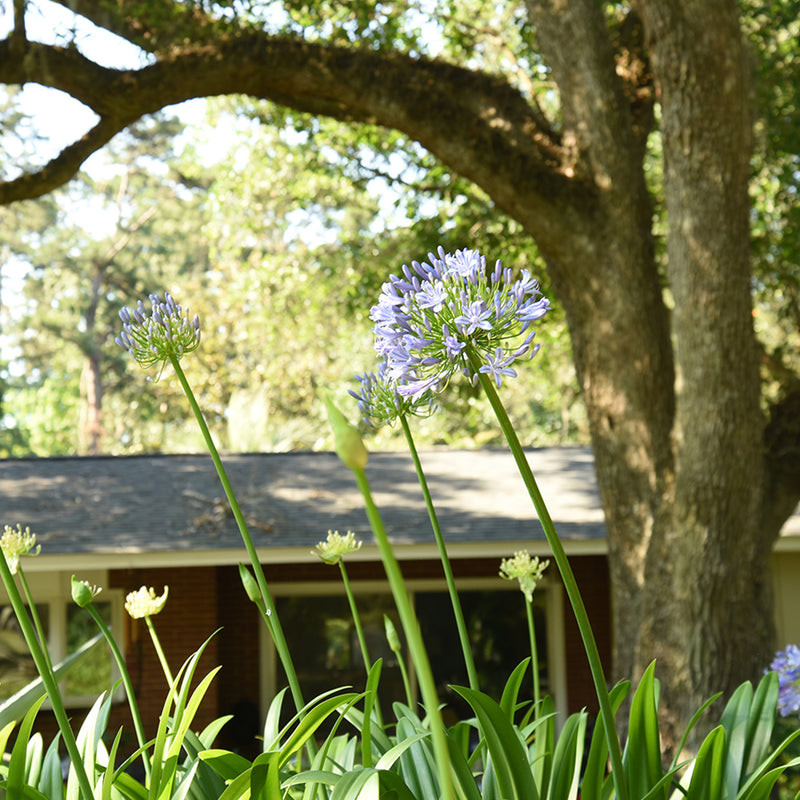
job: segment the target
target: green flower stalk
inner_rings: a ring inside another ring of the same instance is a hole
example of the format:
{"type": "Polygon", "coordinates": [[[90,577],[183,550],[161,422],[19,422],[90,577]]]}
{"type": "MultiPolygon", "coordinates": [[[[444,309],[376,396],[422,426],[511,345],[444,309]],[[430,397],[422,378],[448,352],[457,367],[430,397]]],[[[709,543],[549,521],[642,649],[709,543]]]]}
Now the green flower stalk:
{"type": "Polygon", "coordinates": [[[399,636],[392,620],[388,615],[384,615],[385,634],[390,648],[396,655],[398,663],[400,669],[408,706],[411,707],[413,703],[411,688],[407,669],[402,651],[402,646],[399,636]]]}
{"type": "Polygon", "coordinates": [[[368,458],[367,451],[356,429],[349,424],[330,398],[326,397],[328,416],[334,434],[336,450],[343,462],[352,470],[365,503],[366,512],[378,546],[418,679],[422,700],[430,721],[434,755],[438,773],[441,797],[445,800],[454,800],[455,796],[450,771],[450,760],[445,728],[440,709],[438,695],[430,663],[415,613],[398,563],[392,549],[385,527],[372,497],[365,471],[368,458]]]}
{"type": "Polygon", "coordinates": [[[166,293],[164,301],[157,295],[150,295],[151,311],[147,311],[141,300],[134,312],[124,307],[120,313],[123,329],[116,342],[130,353],[143,369],[160,365],[161,372],[167,363],[171,365],[187,398],[213,462],[243,540],[264,605],[265,615],[269,617],[268,627],[285,672],[297,711],[302,714],[305,705],[297,676],[260,560],[239,504],[203,414],[180,364],[183,355],[196,349],[200,341],[200,322],[196,314],[193,318],[166,293]]]}
{"type": "Polygon", "coordinates": [[[166,603],[168,595],[168,587],[164,586],[164,591],[161,596],[157,596],[154,589],[143,586],[138,590],[130,593],[126,596],[125,608],[131,619],[144,619],[150,636],[169,687],[173,685],[174,679],[153,623],[151,617],[160,613],[163,609],[166,603]]]}
{"type": "Polygon", "coordinates": [[[460,373],[485,391],[510,448],[544,530],[577,621],[591,671],[607,739],[614,786],[620,800],[628,800],[620,747],[614,724],[614,716],[598,650],[575,577],[518,438],[496,391],[505,378],[517,376],[513,365],[524,358],[532,358],[539,349],[530,326],[546,314],[550,304],[526,269],[518,278],[498,260],[492,269],[478,252],[464,249],[451,254],[440,247],[436,254],[429,253],[427,262],[402,266],[402,275],[394,275],[384,284],[377,304],[369,312],[374,323],[376,353],[385,365],[387,377],[396,382],[399,396],[413,398],[444,388],[453,376],[460,373]]]}
{"type": "Polygon", "coordinates": [[[19,567],[18,558],[23,552],[18,549],[23,544],[30,541],[30,547],[26,552],[30,553],[35,543],[35,536],[26,528],[24,533],[18,524],[16,533],[6,525],[0,544],[0,575],[21,630],[47,694],[63,740],[75,771],[81,794],[86,798],[94,797],[92,784],[86,772],[82,757],[72,730],[50,659],[40,630],[36,630],[14,579],[19,567]]]}
{"type": "Polygon", "coordinates": [[[375,373],[355,375],[360,384],[360,392],[349,391],[350,395],[358,399],[358,407],[366,424],[376,428],[399,420],[413,461],[428,513],[446,581],[470,687],[479,691],[479,683],[466,624],[457,590],[453,571],[427,481],[415,444],[408,420],[408,415],[423,416],[432,414],[436,408],[432,392],[428,391],[417,397],[404,397],[399,394],[396,383],[388,378],[385,361],[375,373]]]}
{"type": "Polygon", "coordinates": [[[359,551],[363,542],[355,540],[355,534],[349,530],[346,535],[342,536],[336,531],[329,531],[325,542],[319,542],[311,554],[320,558],[327,565],[338,565],[348,601],[364,663],[365,669],[368,675],[371,663],[362,624],[355,599],[344,562],[344,556],[359,551]]]}
{"type": "Polygon", "coordinates": [[[79,580],[73,575],[71,579],[71,592],[73,600],[78,606],[87,610],[103,635],[111,651],[121,675],[131,713],[138,744],[141,750],[146,779],[149,784],[151,772],[150,760],[145,746],[146,742],[143,725],[136,698],[135,692],[125,660],[110,630],[94,605],[93,600],[101,592],[101,588],[89,585],[86,581],[79,580]]]}
{"type": "Polygon", "coordinates": [[[540,679],[538,661],[538,650],[536,641],[533,608],[533,594],[537,584],[542,579],[544,571],[549,564],[549,560],[540,561],[538,557],[531,557],[527,551],[519,551],[511,558],[501,560],[499,575],[506,580],[517,580],[524,597],[532,660],[533,688],[533,696],[535,715],[539,716],[540,694],[540,679]]]}

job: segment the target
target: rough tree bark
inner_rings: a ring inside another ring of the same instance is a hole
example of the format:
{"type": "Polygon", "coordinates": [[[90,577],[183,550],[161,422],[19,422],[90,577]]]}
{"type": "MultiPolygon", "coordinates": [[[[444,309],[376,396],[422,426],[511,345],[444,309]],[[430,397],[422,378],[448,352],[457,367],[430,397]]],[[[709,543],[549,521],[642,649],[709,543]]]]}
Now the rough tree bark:
{"type": "Polygon", "coordinates": [[[702,698],[758,675],[769,656],[771,609],[765,566],[771,544],[800,497],[800,434],[794,393],[772,409],[767,432],[759,405],[759,373],[750,312],[747,216],[748,159],[751,145],[748,68],[734,0],[640,0],[623,25],[612,32],[596,0],[528,0],[529,14],[561,98],[561,120],[553,121],[503,79],[444,63],[366,48],[329,46],[228,24],[222,32],[194,6],[161,0],[147,2],[153,19],[170,19],[171,29],[150,25],[139,0],[60,0],[64,5],[154,53],[154,63],[139,70],[110,70],[92,63],[77,51],[27,42],[21,24],[0,46],[0,80],[9,83],[36,81],[68,92],[99,113],[97,127],[44,168],[0,185],[0,203],[39,195],[66,181],[89,154],[141,115],[192,97],[241,92],[306,111],[397,128],[414,138],[454,170],[477,183],[536,239],[568,318],[579,380],[586,400],[611,553],[616,675],[634,677],[651,658],[659,658],[664,707],[671,714],[670,741],[702,698]],[[670,312],[654,255],[651,212],[642,161],[656,98],[661,104],[669,235],[667,277],[675,306],[670,312]]]}

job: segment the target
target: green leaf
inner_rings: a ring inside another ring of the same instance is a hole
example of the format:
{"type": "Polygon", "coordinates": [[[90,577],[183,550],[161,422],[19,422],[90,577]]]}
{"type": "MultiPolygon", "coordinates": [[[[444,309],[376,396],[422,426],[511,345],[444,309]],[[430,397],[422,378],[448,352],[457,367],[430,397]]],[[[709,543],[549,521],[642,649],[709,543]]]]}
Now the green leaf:
{"type": "Polygon", "coordinates": [[[481,793],[475,778],[470,768],[458,739],[448,734],[447,738],[450,755],[450,766],[454,789],[459,800],[481,800],[481,793]]]}
{"type": "Polygon", "coordinates": [[[572,715],[568,718],[558,738],[553,756],[552,774],[548,799],[553,800],[573,800],[577,795],[586,729],[587,716],[585,712],[572,715]]]}
{"type": "Polygon", "coordinates": [[[629,721],[628,739],[623,761],[628,788],[631,797],[644,797],[660,780],[664,774],[661,752],[657,710],[658,700],[658,685],[654,676],[655,662],[651,662],[645,671],[632,699],[629,721]]]}
{"type": "MultiPolygon", "coordinates": [[[[607,773],[608,747],[604,724],[602,718],[597,717],[581,786],[581,800],[604,800],[608,795],[610,777],[607,773]]],[[[610,701],[614,715],[630,691],[631,685],[630,681],[623,681],[614,686],[610,693],[610,701]]]]}
{"type": "Polygon", "coordinates": [[[28,747],[35,718],[46,696],[40,696],[38,700],[30,706],[21,723],[11,755],[8,767],[8,774],[6,786],[6,793],[8,797],[13,798],[20,795],[27,784],[28,747]]]}
{"type": "Polygon", "coordinates": [[[724,797],[732,799],[736,797],[744,772],[747,752],[749,748],[748,735],[750,714],[753,692],[752,686],[748,681],[739,686],[727,703],[720,719],[720,726],[726,731],[725,773],[725,788],[724,797]]]}
{"type": "Polygon", "coordinates": [[[764,675],[756,689],[750,708],[750,715],[748,727],[743,775],[746,776],[753,772],[769,751],[776,716],[777,702],[779,690],[779,679],[777,673],[769,672],[764,675]]]}
{"type": "Polygon", "coordinates": [[[517,700],[522,682],[526,671],[531,659],[526,658],[513,670],[505,685],[500,702],[500,705],[508,716],[510,721],[513,723],[517,705],[517,700]]]}
{"type": "Polygon", "coordinates": [[[200,758],[206,763],[225,781],[231,781],[238,777],[251,768],[252,764],[245,758],[235,753],[229,751],[218,749],[210,749],[200,753],[200,758]]]}
{"type": "Polygon", "coordinates": [[[281,733],[280,718],[284,699],[287,693],[288,687],[284,687],[274,697],[268,709],[265,722],[263,740],[264,744],[263,747],[264,751],[271,750],[279,740],[281,733]]]}
{"type": "Polygon", "coordinates": [[[53,739],[44,756],[41,775],[38,788],[46,796],[53,799],[63,797],[64,789],[63,779],[59,749],[59,745],[61,737],[59,732],[53,739]]]}
{"type": "Polygon", "coordinates": [[[405,717],[398,720],[396,728],[398,742],[410,741],[409,747],[400,753],[400,770],[406,784],[414,795],[421,798],[430,797],[438,797],[440,793],[438,780],[436,774],[437,770],[430,741],[419,737],[419,734],[426,734],[430,732],[423,729],[421,724],[415,726],[409,718],[405,717]]]}
{"type": "MultiPolygon", "coordinates": [[[[19,720],[44,692],[41,679],[39,676],[0,704],[0,728],[4,729],[9,724],[19,720]]],[[[62,680],[74,667],[78,666],[87,655],[104,637],[99,633],[53,667],[56,680],[62,680]]]]}
{"type": "Polygon", "coordinates": [[[499,704],[483,693],[464,687],[452,687],[469,703],[476,715],[484,739],[490,755],[496,781],[502,796],[508,800],[539,800],[526,750],[517,731],[508,719],[506,714],[499,704]]]}
{"type": "Polygon", "coordinates": [[[688,800],[720,800],[724,785],[724,776],[725,730],[719,725],[711,731],[701,745],[694,763],[687,793],[688,800]]]}
{"type": "Polygon", "coordinates": [[[372,711],[377,696],[377,692],[382,668],[382,659],[378,659],[371,667],[368,674],[365,689],[364,716],[365,724],[361,730],[363,766],[367,767],[372,766],[372,747],[371,743],[372,739],[371,734],[373,726],[372,711]]]}
{"type": "Polygon", "coordinates": [[[539,794],[545,796],[550,783],[553,763],[552,755],[555,747],[555,723],[554,702],[551,695],[546,695],[542,698],[539,719],[535,721],[533,744],[531,755],[533,767],[533,778],[539,794]]]}

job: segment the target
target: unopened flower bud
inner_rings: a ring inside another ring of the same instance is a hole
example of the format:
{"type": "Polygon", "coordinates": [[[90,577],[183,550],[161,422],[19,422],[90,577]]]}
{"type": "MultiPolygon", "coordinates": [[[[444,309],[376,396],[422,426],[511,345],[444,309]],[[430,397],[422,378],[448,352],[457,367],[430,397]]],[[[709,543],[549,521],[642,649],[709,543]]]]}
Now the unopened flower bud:
{"type": "Polygon", "coordinates": [[[239,569],[240,579],[247,595],[250,600],[258,605],[261,601],[261,593],[256,580],[248,568],[243,564],[239,562],[239,569]]]}
{"type": "Polygon", "coordinates": [[[395,627],[389,616],[384,615],[385,631],[387,641],[391,650],[398,654],[402,651],[401,643],[395,627]]]}
{"type": "Polygon", "coordinates": [[[347,421],[328,395],[326,395],[325,400],[330,424],[334,434],[336,452],[344,464],[353,471],[364,470],[368,461],[368,452],[356,428],[347,421]]]}
{"type": "Polygon", "coordinates": [[[71,592],[73,601],[81,608],[88,606],[96,595],[100,593],[101,587],[92,586],[86,581],[77,579],[73,574],[71,581],[71,592]]]}

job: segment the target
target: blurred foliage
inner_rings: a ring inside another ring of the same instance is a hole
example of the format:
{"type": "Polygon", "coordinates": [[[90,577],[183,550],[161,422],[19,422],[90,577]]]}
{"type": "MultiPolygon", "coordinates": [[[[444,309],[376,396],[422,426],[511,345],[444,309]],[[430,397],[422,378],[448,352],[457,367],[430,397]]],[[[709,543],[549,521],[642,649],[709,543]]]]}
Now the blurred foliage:
{"type": "MultiPolygon", "coordinates": [[[[108,147],[104,163],[48,197],[0,209],[5,364],[0,364],[0,455],[74,453],[86,401],[81,375],[93,353],[102,363],[104,451],[195,450],[200,446],[177,386],[167,372],[158,384],[149,383],[113,342],[119,308],[166,289],[202,317],[204,345],[184,365],[222,445],[239,451],[330,447],[319,389],[344,396],[354,373],[374,368],[368,312],[388,274],[439,246],[475,248],[515,269],[529,268],[552,298],[543,264],[530,238],[483,194],[402,134],[365,124],[345,124],[239,96],[207,100],[207,120],[186,131],[178,120],[159,115],[142,121],[108,147]]],[[[773,400],[800,375],[800,223],[797,196],[800,174],[798,102],[800,7],[798,0],[742,1],[745,32],[752,44],[759,78],[757,138],[752,189],[755,320],[764,355],[765,399],[773,400]]],[[[522,3],[467,1],[332,2],[142,3],[136,13],[152,15],[173,6],[174,18],[162,20],[165,35],[178,34],[183,17],[201,9],[224,26],[235,22],[327,42],[441,57],[504,76],[557,121],[558,102],[522,3]]],[[[563,312],[558,306],[537,327],[542,352],[502,389],[510,414],[526,445],[588,440],[563,312]]],[[[415,424],[420,443],[478,446],[498,440],[489,410],[474,388],[459,382],[448,389],[435,416],[415,424]]],[[[659,130],[649,140],[645,167],[654,201],[654,236],[660,259],[666,259],[659,130]]],[[[23,150],[36,147],[21,123],[12,93],[3,111],[23,150]]],[[[376,447],[399,445],[397,430],[376,433],[376,447]]],[[[607,4],[611,27],[620,23],[621,6],[607,4]]]]}

